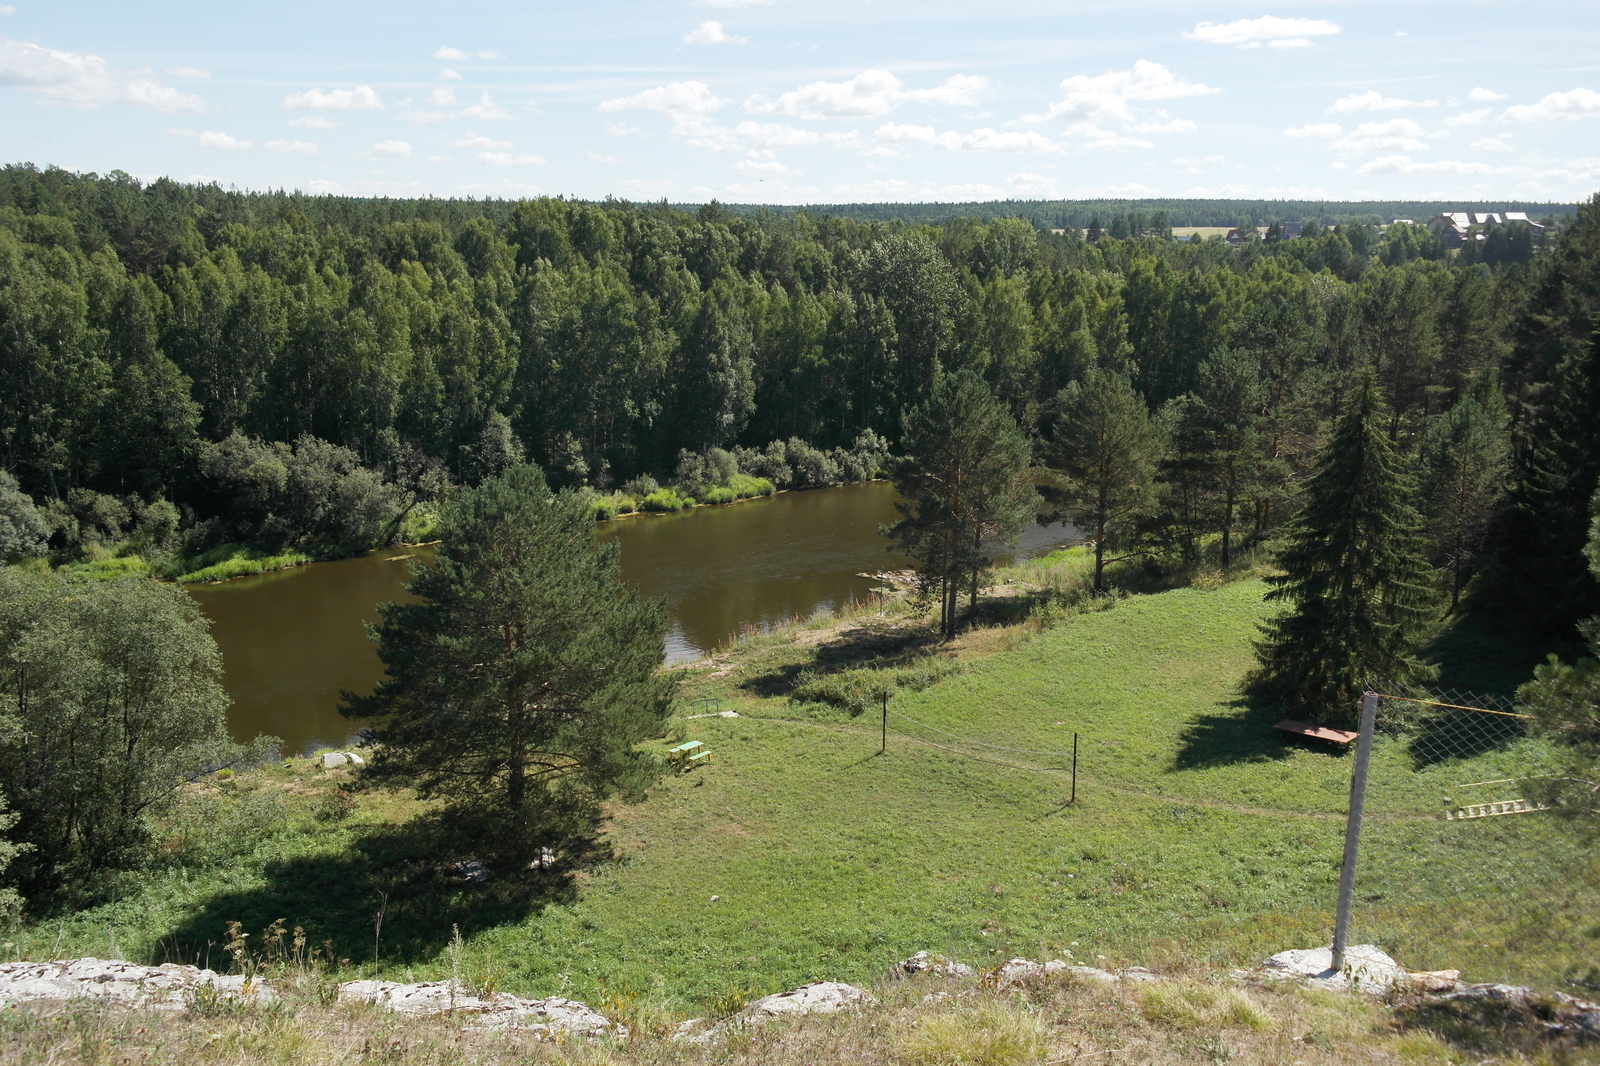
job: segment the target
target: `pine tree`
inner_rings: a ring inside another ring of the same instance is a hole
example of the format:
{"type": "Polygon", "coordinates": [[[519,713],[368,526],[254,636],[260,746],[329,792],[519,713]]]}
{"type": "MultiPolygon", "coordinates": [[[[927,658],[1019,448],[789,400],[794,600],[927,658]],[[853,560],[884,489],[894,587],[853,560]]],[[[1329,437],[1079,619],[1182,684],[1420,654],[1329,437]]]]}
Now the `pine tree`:
{"type": "Polygon", "coordinates": [[[522,464],[457,495],[440,512],[442,544],[434,564],[418,566],[407,589],[419,602],[384,605],[372,634],[387,675],[369,697],[345,693],[342,714],[373,721],[368,733],[376,748],[367,776],[412,785],[424,796],[448,800],[460,841],[513,874],[547,846],[565,867],[579,866],[602,852],[597,838],[602,802],[615,795],[638,800],[654,776],[654,762],[636,749],[640,741],[660,735],[671,705],[673,682],[659,671],[668,619],[663,601],[644,600],[621,580],[616,543],[597,543],[583,501],[570,492],[552,493],[538,468],[522,464]]]}
{"type": "Polygon", "coordinates": [[[1349,719],[1363,686],[1380,682],[1403,686],[1434,676],[1434,669],[1418,659],[1415,651],[1436,617],[1431,571],[1421,553],[1420,518],[1410,502],[1416,489],[1384,431],[1384,411],[1371,373],[1365,374],[1305,488],[1303,507],[1291,526],[1288,545],[1278,556],[1283,574],[1269,579],[1268,600],[1287,604],[1286,612],[1262,626],[1264,638],[1256,647],[1260,665],[1250,685],[1256,691],[1278,697],[1288,708],[1317,718],[1349,719]]]}
{"type": "Polygon", "coordinates": [[[974,607],[979,576],[993,562],[984,552],[984,540],[1014,540],[1021,527],[1036,512],[1036,493],[1028,476],[1030,446],[1014,420],[978,375],[967,370],[942,377],[925,403],[908,413],[901,443],[905,455],[894,477],[902,502],[895,505],[902,518],[882,531],[918,565],[924,587],[941,591],[940,630],[947,639],[956,635],[959,594],[967,586],[974,607]]]}
{"type": "Polygon", "coordinates": [[[1094,588],[1104,592],[1104,567],[1136,531],[1140,520],[1152,513],[1156,497],[1155,474],[1167,448],[1161,425],[1151,417],[1145,402],[1125,376],[1094,368],[1058,395],[1059,419],[1052,438],[1049,465],[1058,472],[1064,485],[1056,492],[1064,501],[1066,515],[1094,544],[1094,588]]]}

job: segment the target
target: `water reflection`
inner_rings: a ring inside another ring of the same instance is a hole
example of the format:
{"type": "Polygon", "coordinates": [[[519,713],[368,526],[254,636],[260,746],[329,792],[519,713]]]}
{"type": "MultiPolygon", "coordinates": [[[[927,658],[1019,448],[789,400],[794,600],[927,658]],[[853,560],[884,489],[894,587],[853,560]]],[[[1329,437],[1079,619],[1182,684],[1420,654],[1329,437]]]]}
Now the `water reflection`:
{"type": "MultiPolygon", "coordinates": [[[[620,540],[624,575],[647,595],[667,597],[674,619],[667,650],[670,663],[697,658],[746,625],[765,626],[865,597],[875,582],[857,575],[907,565],[886,548],[877,526],[895,520],[893,488],[885,482],[781,495],[772,498],[666,516],[631,518],[598,526],[598,537],[620,540]]],[[[283,737],[286,751],[346,743],[351,729],[335,710],[340,690],[368,691],[382,674],[361,622],[376,620],[376,603],[404,598],[406,548],[190,589],[214,623],[212,631],[223,654],[226,685],[234,700],[229,725],[240,739],[264,732],[283,737]]],[[[1070,529],[1028,528],[1018,549],[1026,557],[1064,543],[1070,529]]]]}

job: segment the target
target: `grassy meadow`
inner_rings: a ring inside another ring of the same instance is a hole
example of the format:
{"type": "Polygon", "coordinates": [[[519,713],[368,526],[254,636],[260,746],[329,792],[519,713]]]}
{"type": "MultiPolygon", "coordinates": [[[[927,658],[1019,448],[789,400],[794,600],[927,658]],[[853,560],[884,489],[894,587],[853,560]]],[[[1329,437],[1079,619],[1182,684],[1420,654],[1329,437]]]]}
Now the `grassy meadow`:
{"type": "MultiPolygon", "coordinates": [[[[1248,963],[1282,949],[1329,941],[1349,776],[1348,755],[1284,743],[1270,728],[1279,714],[1237,695],[1263,608],[1261,582],[1248,580],[1122,599],[1109,608],[978,628],[945,646],[903,613],[863,611],[745,638],[685,673],[681,717],[662,746],[697,738],[713,752],[710,766],[662,781],[645,802],[614,811],[615,860],[572,885],[553,880],[529,894],[454,880],[428,844],[449,834],[405,793],[348,792],[349,774],[306,759],[192,787],[166,828],[162,864],[117,883],[112,900],[62,918],[38,917],[13,937],[15,956],[95,955],[222,964],[227,921],[255,936],[277,918],[304,928],[311,949],[341,968],[409,980],[457,975],[479,987],[600,1002],[650,999],[680,1012],[728,1009],[753,996],[824,978],[866,983],[921,948],[981,965],[1017,955],[1194,973],[1248,963]],[[879,755],[879,717],[788,700],[799,674],[931,658],[954,660],[958,673],[892,699],[888,751],[879,755]],[[1072,734],[1080,746],[1077,803],[1068,804],[1072,734]],[[686,717],[713,707],[740,717],[686,717]],[[446,951],[455,927],[465,947],[446,951]]],[[[1505,746],[1416,770],[1403,740],[1379,741],[1358,899],[1357,931],[1414,968],[1462,968],[1466,977],[1562,988],[1600,961],[1600,865],[1515,818],[1447,824],[1434,812],[1456,783],[1494,778],[1510,763],[1505,746]]]]}

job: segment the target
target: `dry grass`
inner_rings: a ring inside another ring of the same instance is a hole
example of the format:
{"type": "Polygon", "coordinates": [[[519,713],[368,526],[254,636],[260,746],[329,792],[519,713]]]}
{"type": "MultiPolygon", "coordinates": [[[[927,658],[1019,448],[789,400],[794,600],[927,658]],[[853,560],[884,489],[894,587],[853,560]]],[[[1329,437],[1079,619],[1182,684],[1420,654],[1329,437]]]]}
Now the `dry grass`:
{"type": "Polygon", "coordinates": [[[1477,1037],[1470,1053],[1426,1029],[1405,1027],[1383,1003],[1359,996],[1310,991],[1296,987],[1248,988],[1218,977],[1108,986],[1057,977],[1008,992],[986,991],[973,980],[922,978],[881,984],[878,1005],[846,1014],[772,1020],[758,1027],[724,1026],[724,1033],[703,1045],[672,1039],[680,1017],[636,1000],[609,1005],[634,1034],[628,1041],[545,1043],[526,1033],[486,1031],[450,1018],[409,1019],[371,1007],[333,1007],[331,983],[311,970],[276,977],[283,999],[272,1007],[217,1013],[145,1013],[78,1004],[0,1011],[0,1058],[17,1066],[76,1063],[124,1066],[257,1066],[264,1063],[328,1066],[380,1063],[408,1066],[469,1062],[488,1066],[568,1062],[580,1066],[695,1066],[712,1063],[795,1066],[850,1062],[906,1066],[1063,1066],[1068,1063],[1169,1066],[1214,1062],[1267,1066],[1379,1063],[1579,1064],[1600,1062],[1596,1049],[1523,1051],[1477,1037]]]}

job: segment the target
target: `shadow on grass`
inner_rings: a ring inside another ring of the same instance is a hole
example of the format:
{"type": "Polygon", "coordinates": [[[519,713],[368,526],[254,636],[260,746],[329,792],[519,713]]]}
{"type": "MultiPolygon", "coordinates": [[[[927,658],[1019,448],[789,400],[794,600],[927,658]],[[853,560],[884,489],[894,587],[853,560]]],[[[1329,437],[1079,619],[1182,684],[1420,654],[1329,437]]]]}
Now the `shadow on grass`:
{"type": "Polygon", "coordinates": [[[1509,746],[1527,735],[1525,720],[1506,716],[1462,710],[1448,709],[1422,718],[1412,727],[1407,745],[1408,753],[1417,769],[1460,759],[1468,759],[1509,746]]]}
{"type": "MultiPolygon", "coordinates": [[[[1173,766],[1177,770],[1206,768],[1247,763],[1272,761],[1291,757],[1295,743],[1271,727],[1285,716],[1280,705],[1260,697],[1251,696],[1238,699],[1229,705],[1233,712],[1204,715],[1192,722],[1182,735],[1173,766]]],[[[1308,740],[1307,745],[1332,752],[1336,749],[1308,740]]]]}
{"type": "Polygon", "coordinates": [[[1534,668],[1552,653],[1569,657],[1582,649],[1564,642],[1529,640],[1527,632],[1498,629],[1487,619],[1469,614],[1455,619],[1423,649],[1423,657],[1440,664],[1440,676],[1435,683],[1442,687],[1499,696],[1513,696],[1517,687],[1532,677],[1534,668]]]}
{"type": "Polygon", "coordinates": [[[846,630],[835,639],[818,644],[810,661],[787,664],[741,682],[740,688],[760,697],[780,697],[789,695],[795,688],[800,673],[829,674],[862,667],[903,667],[931,654],[940,642],[939,634],[931,626],[919,625],[910,627],[888,623],[862,625],[846,630]]]}
{"type": "Polygon", "coordinates": [[[255,948],[268,924],[281,919],[287,928],[303,927],[310,951],[359,964],[377,959],[381,967],[425,963],[442,951],[452,938],[452,926],[458,926],[463,936],[497,926],[516,923],[554,903],[572,900],[576,891],[572,873],[560,869],[530,873],[526,878],[465,882],[450,869],[450,827],[437,817],[425,816],[401,825],[376,827],[339,853],[291,856],[266,864],[259,887],[215,895],[161,940],[160,961],[197,963],[223,969],[230,961],[225,947],[227,923],[237,920],[255,948]]]}

